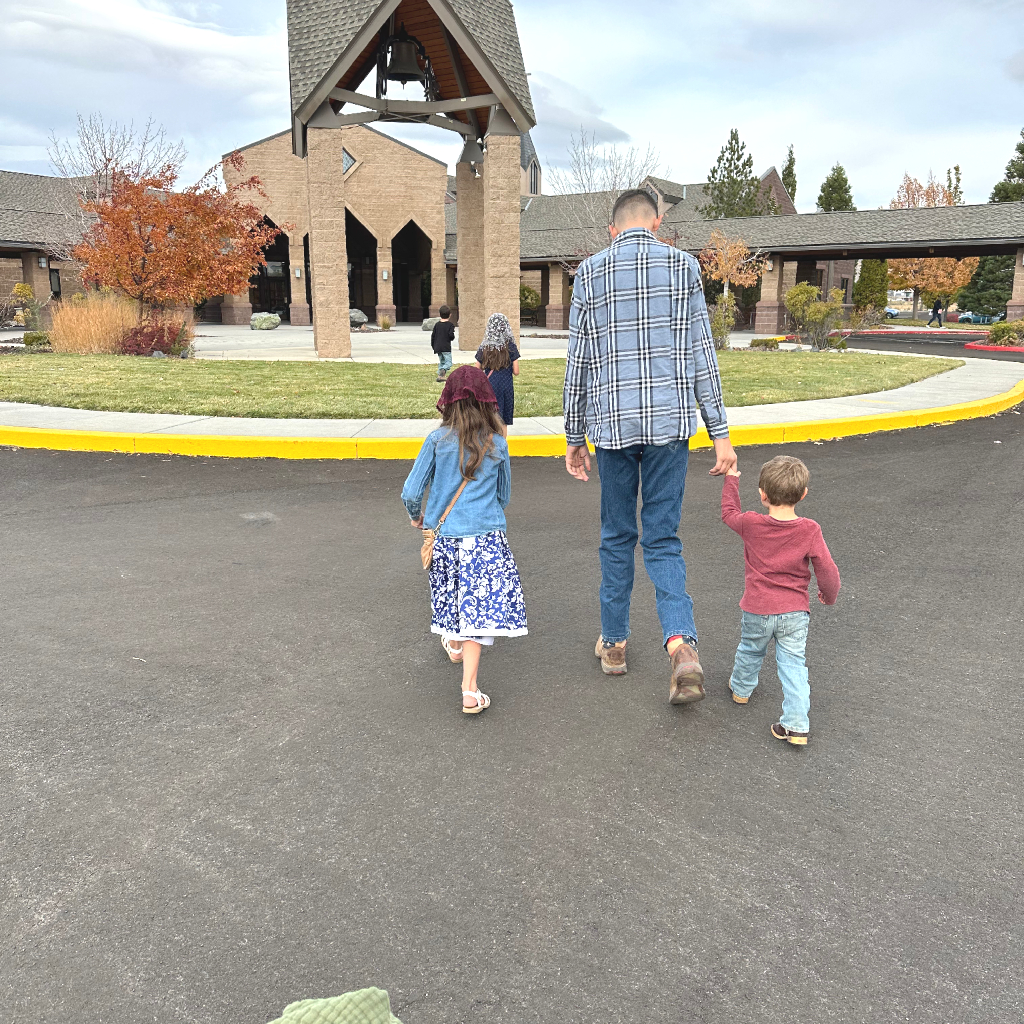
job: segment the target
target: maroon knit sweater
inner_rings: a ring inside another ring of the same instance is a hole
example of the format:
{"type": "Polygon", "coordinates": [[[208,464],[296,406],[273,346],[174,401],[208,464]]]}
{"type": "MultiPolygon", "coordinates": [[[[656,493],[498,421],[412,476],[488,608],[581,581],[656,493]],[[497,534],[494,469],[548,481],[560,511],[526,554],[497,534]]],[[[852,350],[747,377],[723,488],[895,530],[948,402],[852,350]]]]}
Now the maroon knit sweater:
{"type": "Polygon", "coordinates": [[[810,610],[808,592],[811,564],[814,569],[821,601],[829,605],[835,604],[840,588],[840,576],[817,522],[801,517],[788,521],[775,520],[768,514],[741,511],[737,476],[726,476],[722,496],[722,520],[744,540],[745,590],[739,607],[754,614],[768,615],[810,610]]]}

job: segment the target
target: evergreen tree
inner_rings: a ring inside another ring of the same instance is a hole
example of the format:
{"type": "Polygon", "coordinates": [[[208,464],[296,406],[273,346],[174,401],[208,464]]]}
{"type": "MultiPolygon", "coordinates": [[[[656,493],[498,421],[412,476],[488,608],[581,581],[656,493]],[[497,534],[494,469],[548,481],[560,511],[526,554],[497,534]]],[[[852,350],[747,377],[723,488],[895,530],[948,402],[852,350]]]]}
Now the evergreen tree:
{"type": "Polygon", "coordinates": [[[817,207],[821,212],[856,211],[849,182],[844,169],[838,162],[832,169],[822,185],[817,201],[817,207]]]}
{"type": "MultiPolygon", "coordinates": [[[[1015,257],[1011,255],[983,257],[971,281],[957,296],[957,303],[960,309],[969,310],[983,315],[994,316],[1004,312],[1012,293],[1015,257]]],[[[1007,164],[1004,180],[995,185],[990,197],[990,203],[1015,202],[1024,200],[1024,130],[1021,131],[1021,141],[1016,144],[1014,155],[1007,164]]]]}
{"type": "Polygon", "coordinates": [[[707,202],[698,209],[705,218],[712,219],[750,216],[778,212],[773,197],[762,194],[761,179],[754,173],[752,156],[746,152],[745,144],[740,141],[737,129],[732,129],[727,143],[721,150],[716,164],[711,170],[704,190],[707,202]]]}
{"type": "Polygon", "coordinates": [[[995,185],[989,202],[1012,202],[1024,200],[1024,129],[1021,133],[1022,141],[1017,143],[1014,156],[1007,165],[1004,180],[995,185]]]}
{"type": "Polygon", "coordinates": [[[781,174],[781,179],[791,199],[795,202],[797,185],[797,181],[795,169],[794,147],[791,143],[789,146],[787,159],[781,174]]]}
{"type": "Polygon", "coordinates": [[[888,265],[886,260],[872,260],[866,259],[862,261],[860,275],[853,288],[853,301],[856,308],[861,309],[872,306],[879,310],[884,309],[888,303],[888,265]]]}

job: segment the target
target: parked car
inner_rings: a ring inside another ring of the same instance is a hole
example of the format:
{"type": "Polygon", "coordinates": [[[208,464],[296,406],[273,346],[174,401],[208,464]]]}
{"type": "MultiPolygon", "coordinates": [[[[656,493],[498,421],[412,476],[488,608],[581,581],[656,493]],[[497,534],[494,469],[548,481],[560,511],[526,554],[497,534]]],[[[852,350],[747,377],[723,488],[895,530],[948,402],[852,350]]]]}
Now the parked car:
{"type": "Polygon", "coordinates": [[[971,311],[963,311],[958,315],[957,322],[961,323],[982,324],[989,324],[998,322],[1005,318],[1005,312],[994,317],[976,314],[971,311]]]}
{"type": "Polygon", "coordinates": [[[894,319],[899,317],[899,310],[892,307],[886,307],[884,311],[887,319],[894,319]]]}

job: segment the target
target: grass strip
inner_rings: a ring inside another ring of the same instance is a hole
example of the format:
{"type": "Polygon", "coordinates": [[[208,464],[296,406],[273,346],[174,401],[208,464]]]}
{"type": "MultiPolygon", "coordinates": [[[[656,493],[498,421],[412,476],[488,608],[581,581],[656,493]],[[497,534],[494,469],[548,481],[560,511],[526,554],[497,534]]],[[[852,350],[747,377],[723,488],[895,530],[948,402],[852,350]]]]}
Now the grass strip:
{"type": "MultiPolygon", "coordinates": [[[[433,418],[440,389],[434,366],[385,363],[342,363],[179,360],[119,356],[19,355],[0,356],[0,400],[81,409],[208,416],[275,418],[433,418]]],[[[719,357],[727,406],[739,406],[846,396],[893,389],[963,365],[961,360],[858,353],[774,352],[725,351],[719,357]]],[[[522,360],[522,373],[516,383],[516,414],[521,417],[561,415],[565,359],[522,360]]]]}

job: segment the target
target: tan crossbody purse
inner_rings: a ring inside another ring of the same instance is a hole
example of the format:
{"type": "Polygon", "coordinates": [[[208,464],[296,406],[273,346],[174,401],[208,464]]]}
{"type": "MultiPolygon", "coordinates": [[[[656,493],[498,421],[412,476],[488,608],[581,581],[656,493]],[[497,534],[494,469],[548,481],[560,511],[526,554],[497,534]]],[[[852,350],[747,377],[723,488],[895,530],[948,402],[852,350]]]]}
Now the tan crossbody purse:
{"type": "Polygon", "coordinates": [[[443,524],[469,481],[464,478],[453,498],[433,529],[429,528],[422,529],[423,541],[421,549],[421,559],[424,570],[429,570],[432,564],[434,543],[443,524]]]}

